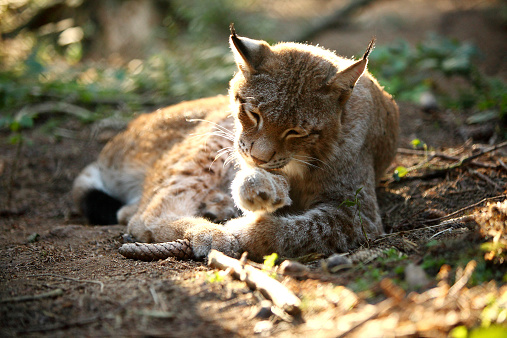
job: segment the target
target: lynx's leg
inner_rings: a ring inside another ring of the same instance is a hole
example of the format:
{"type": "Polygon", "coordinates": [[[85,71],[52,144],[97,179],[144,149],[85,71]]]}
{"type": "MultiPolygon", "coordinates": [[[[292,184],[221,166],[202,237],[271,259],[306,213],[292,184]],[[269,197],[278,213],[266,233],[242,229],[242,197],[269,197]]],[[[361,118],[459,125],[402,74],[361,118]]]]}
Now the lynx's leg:
{"type": "MultiPolygon", "coordinates": [[[[190,241],[196,257],[201,258],[206,256],[212,248],[226,252],[230,250],[239,250],[235,253],[247,251],[251,259],[262,260],[263,256],[276,252],[280,255],[288,257],[296,257],[311,253],[320,253],[329,254],[346,251],[356,247],[366,242],[366,236],[370,240],[382,234],[383,230],[376,198],[374,180],[372,176],[371,182],[364,182],[361,190],[356,197],[361,201],[361,206],[348,206],[341,204],[345,199],[354,200],[354,191],[350,190],[350,196],[342,197],[330,197],[326,201],[315,204],[308,210],[295,214],[288,214],[276,211],[272,213],[260,211],[248,213],[244,216],[227,222],[224,227],[214,225],[204,222],[190,224],[183,237],[190,241]]],[[[264,178],[268,179],[271,174],[267,173],[264,178]]]]}
{"type": "Polygon", "coordinates": [[[242,250],[249,252],[249,258],[261,260],[263,256],[274,252],[287,257],[296,257],[311,253],[331,254],[337,252],[343,252],[356,247],[366,242],[366,235],[370,240],[383,234],[383,229],[373,184],[371,187],[363,187],[358,196],[362,207],[341,205],[340,199],[319,203],[302,213],[293,215],[285,215],[277,213],[250,213],[244,217],[232,220],[226,223],[224,231],[232,233],[237,239],[242,250]]]}
{"type": "Polygon", "coordinates": [[[126,225],[128,224],[130,220],[136,212],[139,206],[139,203],[135,203],[133,204],[129,204],[124,206],[118,210],[117,215],[118,223],[122,225],[126,225]]]}
{"type": "Polygon", "coordinates": [[[264,256],[275,252],[286,257],[297,257],[312,253],[330,254],[349,250],[358,246],[366,241],[362,228],[370,240],[383,233],[378,209],[366,212],[361,211],[361,221],[354,208],[328,204],[320,204],[302,214],[287,216],[265,213],[251,213],[245,216],[227,222],[225,226],[216,225],[202,219],[181,219],[177,222],[184,232],[182,238],[189,239],[196,258],[203,258],[207,256],[212,248],[230,255],[237,255],[244,251],[248,252],[251,259],[261,261],[264,256]]]}
{"type": "MultiPolygon", "coordinates": [[[[144,242],[160,242],[173,241],[177,239],[182,239],[184,234],[189,228],[201,223],[208,224],[212,224],[218,227],[223,227],[201,217],[215,218],[214,221],[231,219],[237,215],[237,211],[231,198],[224,193],[213,189],[210,191],[206,190],[204,184],[198,179],[192,178],[196,185],[201,185],[200,189],[188,189],[182,193],[177,187],[164,187],[158,190],[152,197],[150,202],[142,211],[138,211],[129,222],[127,231],[138,240],[144,242]],[[207,202],[208,196],[210,199],[209,205],[207,202]]],[[[188,177],[186,184],[191,184],[188,177]]]]}

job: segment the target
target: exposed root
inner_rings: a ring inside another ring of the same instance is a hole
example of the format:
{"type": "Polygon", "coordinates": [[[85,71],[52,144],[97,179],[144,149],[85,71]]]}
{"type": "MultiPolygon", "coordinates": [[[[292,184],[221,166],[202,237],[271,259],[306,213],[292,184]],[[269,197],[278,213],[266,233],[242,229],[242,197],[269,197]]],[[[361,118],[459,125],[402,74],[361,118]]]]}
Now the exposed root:
{"type": "Polygon", "coordinates": [[[150,261],[169,258],[170,257],[174,257],[182,260],[191,259],[194,257],[193,251],[188,240],[177,240],[172,242],[156,243],[139,243],[139,242],[123,244],[119,249],[119,253],[127,258],[146,261],[150,261]]]}

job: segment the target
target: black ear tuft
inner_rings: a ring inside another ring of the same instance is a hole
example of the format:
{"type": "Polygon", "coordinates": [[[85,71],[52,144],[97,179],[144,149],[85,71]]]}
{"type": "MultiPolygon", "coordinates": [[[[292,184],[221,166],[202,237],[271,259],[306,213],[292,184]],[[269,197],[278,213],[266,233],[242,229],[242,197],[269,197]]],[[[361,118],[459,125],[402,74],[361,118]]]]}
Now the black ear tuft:
{"type": "Polygon", "coordinates": [[[236,51],[240,54],[242,59],[244,60],[246,64],[250,66],[249,68],[252,68],[252,57],[248,49],[245,45],[237,35],[234,27],[234,23],[231,23],[230,28],[231,34],[230,38],[234,46],[236,51]]]}
{"type": "Polygon", "coordinates": [[[272,54],[269,46],[265,41],[250,39],[245,37],[241,37],[237,35],[233,24],[231,24],[230,29],[231,33],[230,38],[230,45],[233,52],[235,60],[240,70],[247,76],[258,73],[261,69],[261,64],[272,54]]]}
{"type": "Polygon", "coordinates": [[[375,47],[376,37],[373,37],[370,42],[368,46],[366,51],[363,56],[362,59],[367,59],[369,55],[374,48],[375,47]]]}

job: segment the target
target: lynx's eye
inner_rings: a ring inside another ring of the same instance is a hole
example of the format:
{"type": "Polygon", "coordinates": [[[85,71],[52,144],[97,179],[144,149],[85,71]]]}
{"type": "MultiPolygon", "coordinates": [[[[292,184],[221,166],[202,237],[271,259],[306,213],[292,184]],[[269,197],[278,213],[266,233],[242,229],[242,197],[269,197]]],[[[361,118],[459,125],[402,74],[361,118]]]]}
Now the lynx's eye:
{"type": "Polygon", "coordinates": [[[248,117],[255,126],[257,126],[261,124],[261,117],[259,113],[254,112],[247,110],[245,110],[245,114],[246,113],[248,117]]]}
{"type": "Polygon", "coordinates": [[[304,129],[300,128],[294,128],[292,129],[288,129],[282,134],[282,138],[284,139],[295,138],[300,138],[308,136],[308,134],[304,129]]]}

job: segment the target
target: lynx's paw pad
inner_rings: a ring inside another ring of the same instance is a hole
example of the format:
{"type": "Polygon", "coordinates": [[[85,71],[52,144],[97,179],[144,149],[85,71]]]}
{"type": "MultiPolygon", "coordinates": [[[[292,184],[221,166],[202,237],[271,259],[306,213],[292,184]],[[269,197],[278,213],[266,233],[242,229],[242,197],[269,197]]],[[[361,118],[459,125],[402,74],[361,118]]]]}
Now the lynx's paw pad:
{"type": "Polygon", "coordinates": [[[238,256],[240,252],[240,247],[237,239],[221,225],[211,224],[200,224],[188,230],[185,234],[185,239],[189,240],[195,256],[197,259],[201,259],[207,256],[212,249],[218,250],[227,255],[234,257],[238,256]]]}
{"type": "Polygon", "coordinates": [[[237,205],[242,209],[250,211],[263,211],[272,212],[286,205],[290,205],[292,201],[289,196],[289,184],[283,176],[270,173],[261,169],[254,169],[248,172],[240,171],[237,175],[232,184],[233,190],[233,197],[237,205]]]}

